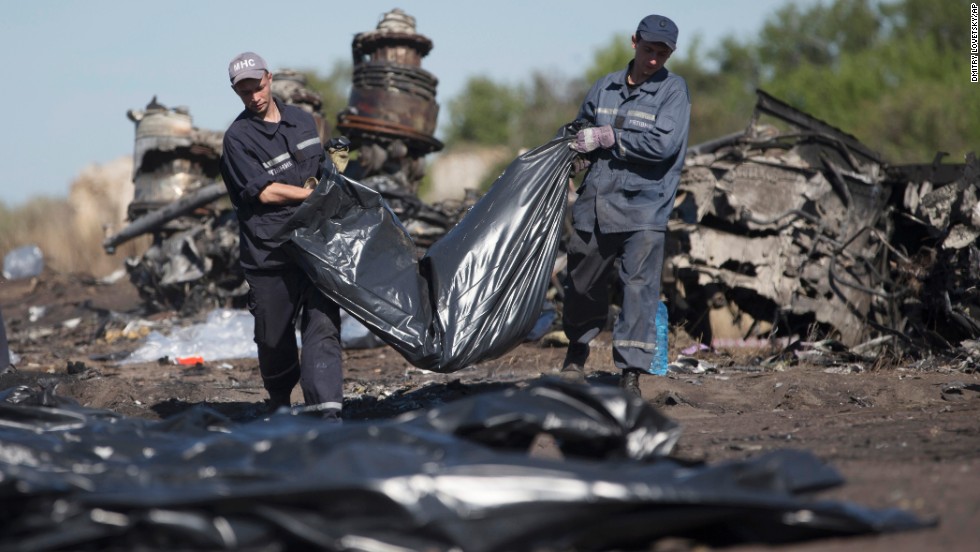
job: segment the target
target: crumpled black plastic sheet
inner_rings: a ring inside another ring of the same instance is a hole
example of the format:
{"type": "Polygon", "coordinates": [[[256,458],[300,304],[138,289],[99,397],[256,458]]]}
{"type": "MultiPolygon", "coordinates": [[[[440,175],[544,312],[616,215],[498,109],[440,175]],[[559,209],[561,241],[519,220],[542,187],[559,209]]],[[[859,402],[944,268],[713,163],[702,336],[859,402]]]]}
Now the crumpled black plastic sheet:
{"type": "Polygon", "coordinates": [[[914,529],[930,525],[901,510],[872,510],[851,504],[810,499],[811,493],[843,483],[837,472],[808,452],[783,450],[747,460],[711,465],[682,463],[668,457],[681,432],[678,426],[641,400],[608,386],[579,386],[547,379],[525,388],[483,394],[390,420],[336,424],[283,410],[263,420],[237,425],[204,406],[160,422],[122,417],[111,412],[86,409],[53,394],[20,387],[0,393],[0,550],[356,550],[360,551],[451,550],[481,551],[644,549],[661,537],[675,536],[715,545],[755,542],[772,543],[914,529]],[[559,443],[565,459],[534,458],[525,454],[533,437],[547,432],[559,443]]]}
{"type": "Polygon", "coordinates": [[[574,152],[568,148],[570,128],[562,129],[556,139],[516,158],[463,219],[418,259],[412,238],[378,192],[336,173],[328,162],[324,167],[326,173],[314,193],[302,204],[287,226],[292,254],[321,290],[417,367],[449,373],[475,363],[502,355],[520,343],[534,327],[544,300],[561,237],[568,190],[568,177],[574,152]]]}

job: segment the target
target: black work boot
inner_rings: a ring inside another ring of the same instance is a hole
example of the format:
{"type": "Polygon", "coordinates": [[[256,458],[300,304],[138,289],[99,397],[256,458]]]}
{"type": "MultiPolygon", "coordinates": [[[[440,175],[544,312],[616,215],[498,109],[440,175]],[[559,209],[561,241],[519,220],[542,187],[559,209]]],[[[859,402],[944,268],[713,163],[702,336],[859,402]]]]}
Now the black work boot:
{"type": "Polygon", "coordinates": [[[589,345],[578,343],[571,343],[568,348],[559,376],[561,380],[571,383],[578,383],[583,384],[586,382],[585,377],[585,364],[589,354],[589,345]]]}
{"type": "Polygon", "coordinates": [[[627,368],[622,371],[620,382],[620,388],[628,393],[642,399],[642,394],[639,385],[639,377],[642,371],[637,369],[627,368]]]}

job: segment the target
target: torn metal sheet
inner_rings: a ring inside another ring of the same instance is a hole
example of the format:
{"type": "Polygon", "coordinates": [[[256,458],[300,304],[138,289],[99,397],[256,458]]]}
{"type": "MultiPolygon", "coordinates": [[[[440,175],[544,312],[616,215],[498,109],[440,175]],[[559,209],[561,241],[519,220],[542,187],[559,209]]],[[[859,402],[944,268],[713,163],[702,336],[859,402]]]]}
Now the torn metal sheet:
{"type": "Polygon", "coordinates": [[[875,317],[875,300],[882,283],[877,272],[889,230],[884,214],[887,201],[881,158],[847,134],[760,91],[754,119],[741,137],[733,136],[691,149],[679,189],[675,219],[670,226],[670,256],[665,269],[665,292],[677,294],[675,318],[701,322],[688,329],[707,340],[763,337],[776,330],[784,335],[805,334],[817,324],[852,346],[865,340],[873,330],[869,324],[875,317]],[[763,114],[794,126],[784,131],[759,121],[763,114]],[[721,292],[726,311],[711,307],[721,292]],[[709,310],[711,317],[699,315],[709,310]]]}
{"type": "Polygon", "coordinates": [[[672,320],[686,320],[688,331],[702,340],[723,343],[771,338],[831,338],[853,347],[866,342],[966,356],[965,345],[980,337],[980,296],[975,285],[980,275],[980,189],[980,167],[974,154],[968,155],[964,164],[944,164],[939,153],[931,164],[890,165],[850,135],[759,91],[756,111],[746,131],[694,146],[689,151],[670,228],[664,288],[673,307],[672,320]],[[779,126],[766,125],[763,117],[775,117],[779,126]]]}
{"type": "Polygon", "coordinates": [[[980,249],[976,240],[980,233],[980,165],[975,154],[970,153],[962,165],[938,165],[939,156],[932,166],[915,165],[894,167],[889,170],[891,177],[899,182],[895,196],[904,208],[895,218],[895,230],[892,235],[889,263],[894,296],[888,303],[895,320],[896,333],[906,339],[930,348],[961,352],[980,336],[980,297],[976,283],[980,278],[980,249]]]}

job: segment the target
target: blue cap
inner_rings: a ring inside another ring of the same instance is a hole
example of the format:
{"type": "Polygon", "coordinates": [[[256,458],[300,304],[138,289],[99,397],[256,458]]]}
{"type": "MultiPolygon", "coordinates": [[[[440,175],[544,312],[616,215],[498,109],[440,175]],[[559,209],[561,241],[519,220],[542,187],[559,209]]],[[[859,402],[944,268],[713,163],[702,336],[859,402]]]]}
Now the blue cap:
{"type": "Polygon", "coordinates": [[[666,17],[658,15],[650,15],[641,20],[638,26],[636,33],[636,38],[649,42],[661,42],[667,45],[672,51],[676,49],[676,43],[678,35],[678,27],[672,20],[666,17]]]}

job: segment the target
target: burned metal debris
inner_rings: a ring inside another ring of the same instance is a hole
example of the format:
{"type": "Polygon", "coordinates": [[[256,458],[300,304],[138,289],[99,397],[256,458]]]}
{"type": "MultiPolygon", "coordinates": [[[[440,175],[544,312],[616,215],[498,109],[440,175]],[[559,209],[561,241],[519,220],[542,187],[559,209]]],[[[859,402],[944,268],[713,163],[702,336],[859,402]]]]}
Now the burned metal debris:
{"type": "Polygon", "coordinates": [[[980,336],[980,298],[976,288],[978,265],[976,238],[980,233],[980,205],[977,200],[978,166],[973,155],[962,165],[891,166],[855,138],[760,91],[755,112],[747,131],[690,147],[669,235],[670,247],[665,274],[665,292],[670,300],[673,320],[686,320],[689,332],[717,345],[732,345],[757,338],[833,338],[850,347],[873,342],[885,346],[957,347],[961,340],[980,336]]]}
{"type": "Polygon", "coordinates": [[[888,260],[893,277],[892,293],[894,305],[900,324],[895,327],[898,333],[940,348],[960,347],[980,336],[980,253],[977,240],[980,233],[980,166],[975,155],[971,153],[964,164],[952,165],[935,163],[931,165],[906,165],[888,168],[888,177],[896,183],[892,198],[898,206],[892,237],[893,252],[888,260]]]}
{"type": "MultiPolygon", "coordinates": [[[[238,262],[239,244],[238,223],[224,185],[219,180],[219,161],[222,149],[223,131],[204,130],[194,126],[187,107],[167,108],[154,97],[144,110],[131,110],[126,114],[136,125],[134,157],[134,199],[128,208],[130,224],[104,240],[103,247],[111,255],[120,244],[145,234],[152,235],[152,243],[141,256],[125,260],[127,271],[147,307],[152,310],[176,310],[188,314],[224,307],[244,308],[248,288],[238,262]]],[[[330,127],[320,112],[322,104],[320,96],[307,88],[305,75],[287,69],[274,74],[273,94],[285,103],[298,106],[313,114],[322,139],[329,139],[330,127]]]]}
{"type": "Polygon", "coordinates": [[[419,199],[418,192],[425,170],[425,155],[442,149],[444,144],[434,137],[439,109],[436,99],[438,79],[420,66],[434,45],[429,38],[416,32],[416,19],[399,9],[384,14],[375,30],[357,34],[352,41],[353,77],[348,106],[338,114],[338,129],[349,138],[358,155],[345,174],[382,194],[421,249],[429,247],[459,221],[466,209],[477,201],[473,193],[459,200],[429,204],[419,199]]]}
{"type": "Polygon", "coordinates": [[[126,269],[145,304],[152,310],[198,311],[225,305],[243,306],[247,288],[238,263],[238,234],[237,221],[223,185],[217,181],[223,133],[196,128],[187,107],[167,108],[154,97],[144,110],[130,110],[126,115],[136,124],[134,156],[134,198],[128,209],[130,224],[104,240],[103,247],[111,255],[120,244],[145,234],[152,235],[152,243],[142,256],[126,259],[126,269]]]}
{"type": "Polygon", "coordinates": [[[434,137],[439,107],[436,101],[437,78],[421,67],[421,61],[433,47],[432,40],[416,32],[415,18],[396,8],[385,14],[375,30],[357,34],[352,42],[353,76],[348,106],[338,114],[338,127],[360,153],[356,171],[349,176],[379,191],[391,186],[415,195],[424,172],[424,155],[442,149],[443,144],[434,137]],[[372,185],[373,180],[390,180],[372,185]]]}

